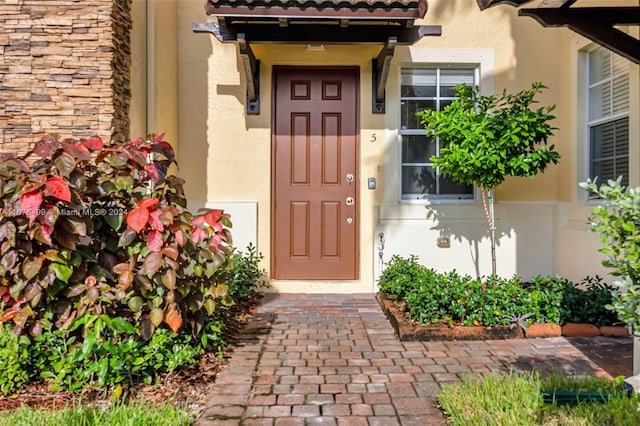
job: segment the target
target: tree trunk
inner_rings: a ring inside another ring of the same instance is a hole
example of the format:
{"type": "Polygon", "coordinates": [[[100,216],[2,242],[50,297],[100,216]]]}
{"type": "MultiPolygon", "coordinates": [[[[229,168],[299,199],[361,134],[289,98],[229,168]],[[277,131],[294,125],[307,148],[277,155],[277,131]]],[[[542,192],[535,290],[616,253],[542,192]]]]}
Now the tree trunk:
{"type": "Polygon", "coordinates": [[[494,189],[489,189],[489,200],[490,222],[490,230],[491,248],[492,270],[492,275],[497,275],[496,256],[496,247],[495,224],[494,199],[494,189]]]}
{"type": "Polygon", "coordinates": [[[495,232],[495,223],[494,200],[494,187],[487,190],[485,188],[481,188],[482,198],[485,214],[489,225],[490,235],[491,252],[492,268],[492,275],[497,275],[496,256],[496,252],[495,247],[496,243],[495,232]],[[488,192],[489,205],[487,207],[487,198],[484,192],[488,192]]]}

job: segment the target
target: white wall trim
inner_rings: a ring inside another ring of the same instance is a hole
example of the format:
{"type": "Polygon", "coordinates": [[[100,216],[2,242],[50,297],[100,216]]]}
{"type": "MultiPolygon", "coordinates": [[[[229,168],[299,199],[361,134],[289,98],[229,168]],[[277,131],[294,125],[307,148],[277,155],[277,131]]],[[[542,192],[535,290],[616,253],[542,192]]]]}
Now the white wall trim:
{"type": "Polygon", "coordinates": [[[415,205],[435,205],[439,206],[452,205],[478,205],[478,200],[452,200],[425,200],[421,202],[400,200],[400,164],[398,144],[398,131],[400,124],[400,69],[406,67],[461,65],[469,65],[478,67],[481,94],[494,94],[495,55],[493,49],[442,49],[411,46],[398,48],[392,62],[387,85],[387,101],[385,119],[385,130],[384,204],[401,206],[408,211],[412,211],[415,205]]]}

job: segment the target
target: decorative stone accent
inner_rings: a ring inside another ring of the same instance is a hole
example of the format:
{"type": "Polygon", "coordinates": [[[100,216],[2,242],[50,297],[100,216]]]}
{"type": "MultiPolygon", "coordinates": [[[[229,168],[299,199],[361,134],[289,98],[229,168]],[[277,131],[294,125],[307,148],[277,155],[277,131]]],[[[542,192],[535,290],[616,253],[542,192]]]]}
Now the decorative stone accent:
{"type": "Polygon", "coordinates": [[[23,153],[45,133],[57,133],[64,137],[88,137],[97,134],[107,142],[123,142],[128,140],[130,91],[129,81],[130,65],[130,35],[131,25],[130,0],[88,0],[84,1],[60,0],[14,0],[2,2],[0,8],[0,151],[23,153]]]}
{"type": "Polygon", "coordinates": [[[602,336],[611,337],[628,337],[629,333],[628,327],[622,326],[600,326],[600,331],[602,336]]]}
{"type": "Polygon", "coordinates": [[[525,331],[525,336],[528,338],[536,338],[559,337],[562,335],[562,328],[559,324],[551,323],[534,323],[528,327],[525,331]]]}
{"type": "Polygon", "coordinates": [[[599,327],[591,324],[571,323],[566,323],[562,328],[563,335],[569,337],[593,337],[600,336],[601,333],[599,327]]]}

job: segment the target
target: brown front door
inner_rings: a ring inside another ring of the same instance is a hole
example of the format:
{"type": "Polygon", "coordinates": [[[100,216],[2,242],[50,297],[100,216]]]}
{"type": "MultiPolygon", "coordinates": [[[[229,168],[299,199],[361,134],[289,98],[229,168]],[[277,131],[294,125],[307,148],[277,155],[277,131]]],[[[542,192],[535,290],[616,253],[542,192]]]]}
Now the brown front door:
{"type": "Polygon", "coordinates": [[[358,172],[357,168],[358,150],[358,92],[359,70],[355,68],[318,67],[310,68],[288,67],[274,67],[274,90],[273,185],[273,276],[277,279],[356,279],[358,256],[358,172]]]}

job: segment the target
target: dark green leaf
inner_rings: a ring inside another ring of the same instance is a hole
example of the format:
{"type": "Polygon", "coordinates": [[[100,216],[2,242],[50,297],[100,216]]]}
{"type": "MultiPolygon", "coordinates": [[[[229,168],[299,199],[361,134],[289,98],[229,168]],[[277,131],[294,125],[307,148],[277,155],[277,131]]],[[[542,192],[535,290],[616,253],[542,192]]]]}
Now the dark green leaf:
{"type": "Polygon", "coordinates": [[[118,247],[127,247],[131,245],[136,239],[137,238],[137,234],[133,229],[129,228],[126,229],[126,230],[122,232],[121,236],[118,243],[118,247]]]}
{"type": "Polygon", "coordinates": [[[150,341],[154,333],[156,327],[148,316],[145,316],[140,322],[140,337],[145,341],[150,341]]]}
{"type": "Polygon", "coordinates": [[[79,217],[69,216],[65,216],[60,219],[61,226],[62,224],[63,229],[72,234],[80,236],[87,236],[87,228],[85,223],[83,219],[79,217]]]}
{"type": "Polygon", "coordinates": [[[120,230],[122,226],[124,221],[123,216],[122,214],[107,214],[104,218],[107,223],[113,230],[118,231],[120,230]]]}

